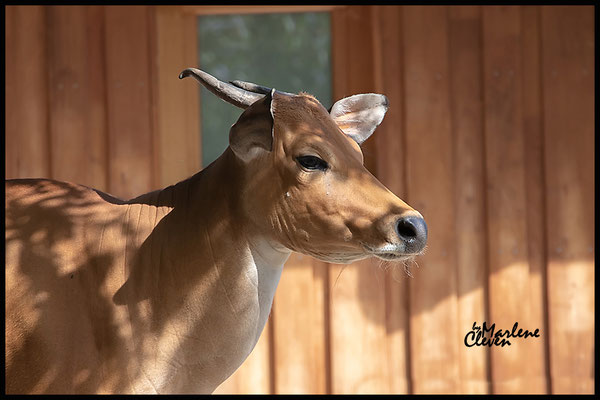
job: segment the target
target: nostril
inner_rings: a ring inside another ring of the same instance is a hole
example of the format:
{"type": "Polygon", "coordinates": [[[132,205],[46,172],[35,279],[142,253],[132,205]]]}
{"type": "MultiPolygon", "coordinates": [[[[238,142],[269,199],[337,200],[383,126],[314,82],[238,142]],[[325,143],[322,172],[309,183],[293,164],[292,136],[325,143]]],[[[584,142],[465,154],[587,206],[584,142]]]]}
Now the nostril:
{"type": "Polygon", "coordinates": [[[422,217],[414,216],[407,216],[398,220],[397,225],[397,232],[399,237],[405,244],[405,251],[409,253],[417,253],[423,250],[427,242],[427,225],[422,217]]]}
{"type": "Polygon", "coordinates": [[[407,219],[402,219],[398,222],[397,229],[399,235],[402,239],[407,240],[412,240],[418,236],[417,227],[412,223],[410,219],[406,218],[407,219]]]}

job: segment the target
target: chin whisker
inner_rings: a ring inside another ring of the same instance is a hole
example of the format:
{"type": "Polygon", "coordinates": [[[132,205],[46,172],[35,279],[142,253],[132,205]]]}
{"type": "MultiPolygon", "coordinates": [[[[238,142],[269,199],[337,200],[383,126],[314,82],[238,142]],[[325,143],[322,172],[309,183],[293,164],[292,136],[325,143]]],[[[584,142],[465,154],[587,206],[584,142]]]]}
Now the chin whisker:
{"type": "Polygon", "coordinates": [[[414,278],[414,277],[411,270],[412,262],[411,260],[406,260],[402,262],[404,273],[405,271],[406,275],[410,277],[410,278],[414,278]]]}
{"type": "Polygon", "coordinates": [[[345,268],[346,268],[347,264],[343,265],[339,272],[338,276],[337,276],[333,286],[334,289],[336,285],[338,280],[342,273],[345,268]]]}
{"type": "Polygon", "coordinates": [[[378,265],[379,269],[385,271],[383,272],[387,272],[389,269],[391,264],[390,263],[388,260],[385,260],[377,258],[378,262],[378,265]]]}
{"type": "Polygon", "coordinates": [[[404,260],[403,263],[404,269],[408,276],[413,277],[412,272],[412,268],[414,267],[419,268],[419,266],[415,258],[409,258],[411,259],[404,260]]]}
{"type": "Polygon", "coordinates": [[[401,282],[402,276],[411,278],[415,278],[412,272],[413,267],[419,268],[418,264],[414,257],[402,259],[396,260],[387,260],[379,259],[378,265],[379,269],[385,272],[391,271],[391,275],[395,282],[401,282]]]}

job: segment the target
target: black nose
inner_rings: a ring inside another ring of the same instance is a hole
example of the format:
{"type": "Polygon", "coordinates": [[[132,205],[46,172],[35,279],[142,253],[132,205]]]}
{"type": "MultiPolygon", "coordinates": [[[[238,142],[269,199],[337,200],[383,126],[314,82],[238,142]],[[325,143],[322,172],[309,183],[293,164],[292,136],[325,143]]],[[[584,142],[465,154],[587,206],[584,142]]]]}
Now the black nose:
{"type": "Polygon", "coordinates": [[[423,217],[411,216],[400,218],[397,224],[397,231],[400,238],[405,244],[407,253],[417,253],[423,250],[427,241],[427,226],[423,217]]]}

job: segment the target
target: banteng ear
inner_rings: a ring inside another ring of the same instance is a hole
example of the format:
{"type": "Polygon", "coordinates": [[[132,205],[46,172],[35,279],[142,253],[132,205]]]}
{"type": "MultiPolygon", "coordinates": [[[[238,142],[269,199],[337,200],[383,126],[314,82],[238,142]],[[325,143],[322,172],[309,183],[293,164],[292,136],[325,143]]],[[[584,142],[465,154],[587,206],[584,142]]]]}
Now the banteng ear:
{"type": "Polygon", "coordinates": [[[344,98],[338,101],[331,107],[330,114],[341,130],[352,138],[360,145],[373,133],[377,126],[381,123],[388,108],[388,101],[385,95],[369,93],[370,94],[359,94],[344,98]]]}
{"type": "Polygon", "coordinates": [[[232,150],[239,158],[246,162],[252,159],[264,151],[271,151],[273,143],[273,125],[272,102],[273,95],[274,89],[262,98],[246,108],[235,124],[231,127],[229,135],[229,143],[232,150]]]}

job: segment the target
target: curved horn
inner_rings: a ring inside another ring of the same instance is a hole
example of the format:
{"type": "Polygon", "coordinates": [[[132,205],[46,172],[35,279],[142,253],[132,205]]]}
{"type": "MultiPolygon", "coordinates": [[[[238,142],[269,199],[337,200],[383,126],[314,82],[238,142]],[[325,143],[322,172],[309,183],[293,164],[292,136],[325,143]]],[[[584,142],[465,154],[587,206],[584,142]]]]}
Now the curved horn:
{"type": "Polygon", "coordinates": [[[194,68],[186,68],[179,76],[179,80],[189,76],[193,77],[201,83],[210,91],[223,100],[240,108],[244,109],[263,97],[264,95],[251,92],[221,81],[209,74],[201,70],[194,68]]]}
{"type": "MultiPolygon", "coordinates": [[[[270,93],[272,89],[271,88],[256,84],[239,80],[233,80],[235,81],[230,81],[230,83],[244,90],[256,93],[265,94],[270,93]]],[[[295,95],[292,93],[276,90],[277,93],[291,96],[295,95]]]]}
{"type": "Polygon", "coordinates": [[[235,81],[230,81],[230,83],[238,87],[247,91],[253,92],[255,93],[266,94],[271,92],[271,88],[248,82],[237,80],[233,80],[235,81]]]}

